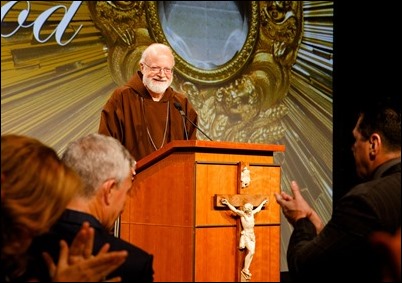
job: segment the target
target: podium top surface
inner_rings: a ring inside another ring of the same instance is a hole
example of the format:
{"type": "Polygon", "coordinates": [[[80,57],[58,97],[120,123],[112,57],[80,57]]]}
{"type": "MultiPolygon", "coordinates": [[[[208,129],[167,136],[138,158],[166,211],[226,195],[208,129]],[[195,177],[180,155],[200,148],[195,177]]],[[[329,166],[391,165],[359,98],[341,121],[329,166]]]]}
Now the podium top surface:
{"type": "Polygon", "coordinates": [[[242,154],[250,154],[263,155],[272,154],[272,152],[285,152],[285,145],[267,144],[245,143],[236,142],[218,141],[194,140],[174,140],[154,152],[138,161],[136,168],[137,173],[156,162],[175,152],[199,152],[242,154]]]}

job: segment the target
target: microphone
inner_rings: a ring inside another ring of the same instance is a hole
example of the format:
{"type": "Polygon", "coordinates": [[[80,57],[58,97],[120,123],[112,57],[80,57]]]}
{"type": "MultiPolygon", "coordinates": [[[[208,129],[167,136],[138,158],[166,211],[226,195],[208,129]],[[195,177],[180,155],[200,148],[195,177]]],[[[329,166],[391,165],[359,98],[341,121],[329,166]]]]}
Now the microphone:
{"type": "MultiPolygon", "coordinates": [[[[178,102],[174,102],[174,104],[175,108],[179,111],[183,119],[184,126],[185,126],[185,122],[184,119],[186,119],[197,129],[206,137],[211,141],[213,140],[200,128],[188,118],[182,108],[181,104],[178,102]]],[[[185,128],[186,133],[187,141],[188,139],[188,135],[186,127],[185,128]]]]}

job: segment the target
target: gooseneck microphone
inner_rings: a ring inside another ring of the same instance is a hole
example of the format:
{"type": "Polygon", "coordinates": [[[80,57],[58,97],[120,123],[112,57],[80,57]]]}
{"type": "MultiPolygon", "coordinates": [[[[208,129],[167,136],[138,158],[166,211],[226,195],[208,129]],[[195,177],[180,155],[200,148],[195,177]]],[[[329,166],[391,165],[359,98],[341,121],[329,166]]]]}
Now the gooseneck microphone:
{"type": "Polygon", "coordinates": [[[184,119],[186,119],[197,129],[206,137],[211,141],[213,140],[200,128],[188,118],[182,108],[181,104],[178,102],[174,102],[174,104],[175,108],[179,111],[183,119],[184,126],[186,134],[187,141],[188,139],[188,135],[187,130],[186,128],[184,119]]]}

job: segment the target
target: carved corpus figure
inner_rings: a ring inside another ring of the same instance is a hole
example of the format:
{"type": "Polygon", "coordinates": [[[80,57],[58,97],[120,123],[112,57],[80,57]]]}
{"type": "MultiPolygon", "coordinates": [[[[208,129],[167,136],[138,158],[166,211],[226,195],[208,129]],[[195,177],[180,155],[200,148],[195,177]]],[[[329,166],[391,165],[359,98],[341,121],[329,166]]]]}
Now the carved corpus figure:
{"type": "Polygon", "coordinates": [[[247,278],[251,278],[251,274],[249,270],[252,259],[255,252],[255,243],[254,224],[255,226],[254,214],[258,213],[267,202],[266,199],[262,201],[260,205],[253,210],[253,205],[250,203],[245,203],[241,210],[236,208],[236,207],[229,203],[227,199],[221,199],[222,204],[227,205],[229,209],[235,213],[240,216],[241,223],[242,225],[242,229],[239,244],[239,248],[242,249],[246,248],[248,250],[247,254],[245,258],[244,265],[242,272],[247,278]]]}

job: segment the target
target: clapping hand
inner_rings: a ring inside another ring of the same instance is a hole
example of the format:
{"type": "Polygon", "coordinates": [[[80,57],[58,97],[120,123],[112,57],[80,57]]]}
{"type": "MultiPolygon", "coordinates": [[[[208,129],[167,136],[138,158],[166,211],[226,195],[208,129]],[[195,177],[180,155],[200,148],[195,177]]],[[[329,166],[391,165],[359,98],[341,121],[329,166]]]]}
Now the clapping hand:
{"type": "Polygon", "coordinates": [[[106,282],[117,282],[121,281],[121,277],[115,277],[106,281],[103,281],[107,276],[124,262],[127,256],[127,251],[118,251],[108,252],[110,247],[109,244],[105,244],[100,250],[97,255],[92,255],[94,236],[94,229],[88,225],[90,224],[85,221],[69,248],[65,241],[61,239],[60,246],[60,251],[59,260],[56,266],[50,255],[45,252],[43,256],[47,264],[51,278],[53,282],[98,282],[102,281],[106,282]]]}

